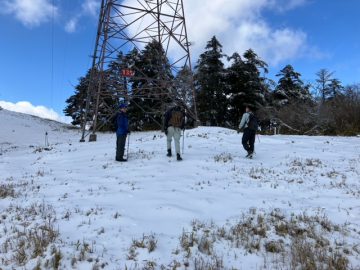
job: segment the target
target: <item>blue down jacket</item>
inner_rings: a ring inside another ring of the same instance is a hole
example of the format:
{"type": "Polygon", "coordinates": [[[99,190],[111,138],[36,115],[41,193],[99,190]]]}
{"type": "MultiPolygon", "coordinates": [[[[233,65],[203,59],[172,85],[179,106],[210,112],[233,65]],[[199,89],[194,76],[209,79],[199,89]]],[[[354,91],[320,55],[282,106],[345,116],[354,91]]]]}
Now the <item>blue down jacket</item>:
{"type": "Polygon", "coordinates": [[[129,129],[128,124],[128,118],[127,114],[123,112],[119,112],[116,116],[116,132],[117,136],[124,135],[126,135],[127,134],[129,129]]]}

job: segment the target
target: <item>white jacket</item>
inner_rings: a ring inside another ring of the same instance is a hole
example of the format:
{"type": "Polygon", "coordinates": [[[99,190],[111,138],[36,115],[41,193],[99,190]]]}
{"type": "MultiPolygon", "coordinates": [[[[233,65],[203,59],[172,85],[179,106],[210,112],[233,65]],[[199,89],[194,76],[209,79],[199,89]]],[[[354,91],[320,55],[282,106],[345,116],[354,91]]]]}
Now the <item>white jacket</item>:
{"type": "Polygon", "coordinates": [[[250,113],[246,112],[247,113],[244,113],[241,120],[239,125],[239,129],[243,129],[248,127],[248,125],[250,118],[250,113]]]}

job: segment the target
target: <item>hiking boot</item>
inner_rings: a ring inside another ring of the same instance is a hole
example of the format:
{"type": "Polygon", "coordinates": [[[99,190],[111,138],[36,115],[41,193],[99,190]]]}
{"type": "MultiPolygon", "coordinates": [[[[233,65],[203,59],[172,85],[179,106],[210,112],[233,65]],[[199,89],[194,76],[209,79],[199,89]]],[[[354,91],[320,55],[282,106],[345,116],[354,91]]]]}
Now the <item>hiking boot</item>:
{"type": "Polygon", "coordinates": [[[181,154],[177,154],[177,159],[178,161],[182,161],[183,160],[181,156],[179,155],[181,154]]]}
{"type": "Polygon", "coordinates": [[[128,160],[123,158],[119,158],[115,160],[121,162],[125,162],[128,160]]]}
{"type": "Polygon", "coordinates": [[[253,151],[248,151],[248,155],[247,153],[246,158],[251,157],[253,153],[253,151]]]}
{"type": "Polygon", "coordinates": [[[172,155],[171,149],[168,149],[167,152],[167,157],[171,157],[172,155]]]}

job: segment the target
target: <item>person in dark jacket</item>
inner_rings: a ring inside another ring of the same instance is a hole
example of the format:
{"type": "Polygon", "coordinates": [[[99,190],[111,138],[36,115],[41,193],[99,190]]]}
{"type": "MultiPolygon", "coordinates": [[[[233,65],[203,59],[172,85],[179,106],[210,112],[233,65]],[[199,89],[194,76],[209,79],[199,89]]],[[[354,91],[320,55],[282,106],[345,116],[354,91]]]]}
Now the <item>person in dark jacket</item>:
{"type": "Polygon", "coordinates": [[[251,118],[253,115],[252,107],[248,105],[247,107],[246,105],[246,112],[244,113],[240,122],[238,132],[243,129],[242,145],[247,152],[246,158],[252,158],[254,152],[254,148],[256,132],[253,128],[249,127],[249,123],[251,118]]]}
{"type": "Polygon", "coordinates": [[[116,133],[117,137],[116,146],[116,161],[125,162],[128,160],[123,158],[124,155],[125,145],[127,135],[129,132],[128,119],[127,112],[127,108],[126,104],[121,104],[119,108],[121,110],[117,113],[116,118],[116,133]]]}
{"type": "Polygon", "coordinates": [[[177,154],[177,160],[181,162],[182,158],[180,154],[180,144],[181,130],[184,130],[185,126],[185,115],[180,106],[176,105],[166,112],[165,117],[164,130],[167,137],[167,156],[170,157],[172,156],[171,146],[172,140],[172,138],[174,138],[176,154],[177,154]]]}

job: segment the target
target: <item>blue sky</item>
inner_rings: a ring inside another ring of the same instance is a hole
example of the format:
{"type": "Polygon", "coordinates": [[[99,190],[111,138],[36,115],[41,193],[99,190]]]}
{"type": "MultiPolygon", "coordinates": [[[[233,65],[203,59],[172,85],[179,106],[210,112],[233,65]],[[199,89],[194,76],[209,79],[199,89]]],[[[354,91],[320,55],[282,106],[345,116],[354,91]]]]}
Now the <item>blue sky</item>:
{"type": "MultiPolygon", "coordinates": [[[[359,16],[360,0],[184,0],[189,38],[193,45],[192,50],[194,61],[203,50],[207,41],[215,34],[222,44],[224,52],[228,54],[237,51],[242,54],[248,48],[253,48],[258,55],[269,64],[270,78],[276,79],[275,74],[287,64],[293,65],[296,71],[301,72],[304,82],[313,82],[317,71],[323,67],[335,72],[334,76],[345,84],[360,83],[360,20],[359,16]],[[204,5],[205,1],[210,5],[204,5]]],[[[0,34],[1,38],[0,93],[0,106],[10,109],[19,110],[26,108],[26,112],[36,111],[43,116],[55,115],[60,118],[67,98],[72,94],[79,77],[84,75],[91,64],[90,56],[93,50],[96,31],[99,0],[0,0],[0,34]],[[17,103],[24,100],[27,103],[17,103]]],[[[132,4],[134,0],[123,0],[132,4]]]]}

